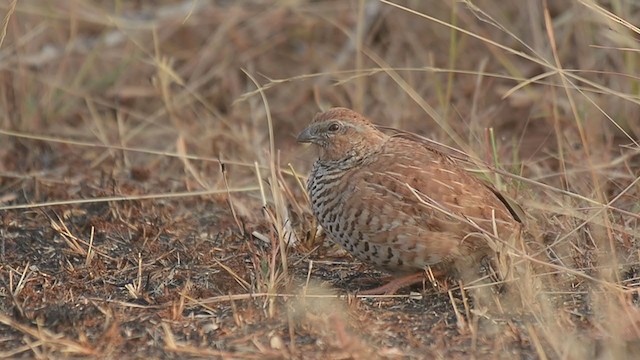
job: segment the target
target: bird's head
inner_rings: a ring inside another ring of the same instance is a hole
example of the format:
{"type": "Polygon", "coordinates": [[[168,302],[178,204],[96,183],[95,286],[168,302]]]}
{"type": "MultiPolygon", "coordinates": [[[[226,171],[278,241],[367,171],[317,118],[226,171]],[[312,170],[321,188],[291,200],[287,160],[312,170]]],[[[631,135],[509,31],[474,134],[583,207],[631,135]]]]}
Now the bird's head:
{"type": "Polygon", "coordinates": [[[387,138],[385,134],[376,129],[368,119],[356,112],[345,108],[333,108],[327,111],[317,114],[312,121],[297,137],[297,141],[301,143],[311,143],[320,147],[320,161],[336,161],[345,159],[362,157],[379,148],[387,138]]]}

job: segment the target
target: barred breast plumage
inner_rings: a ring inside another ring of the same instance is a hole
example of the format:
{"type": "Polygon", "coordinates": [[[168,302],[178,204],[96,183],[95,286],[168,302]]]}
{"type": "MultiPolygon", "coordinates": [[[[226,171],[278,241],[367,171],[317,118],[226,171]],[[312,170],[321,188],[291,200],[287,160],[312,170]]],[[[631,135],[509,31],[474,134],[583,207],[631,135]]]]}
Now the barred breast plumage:
{"type": "MultiPolygon", "coordinates": [[[[311,142],[319,146],[320,156],[315,163],[307,184],[313,213],[330,238],[342,246],[360,260],[392,273],[401,274],[421,272],[426,266],[440,267],[448,271],[451,266],[470,266],[493,252],[486,240],[487,232],[499,238],[510,236],[517,227],[518,220],[494,190],[472,176],[445,155],[423,144],[401,137],[389,136],[379,131],[363,116],[348,109],[336,108],[317,115],[312,122],[298,137],[299,142],[311,142]]],[[[396,287],[386,288],[385,292],[395,291],[396,287]]]]}

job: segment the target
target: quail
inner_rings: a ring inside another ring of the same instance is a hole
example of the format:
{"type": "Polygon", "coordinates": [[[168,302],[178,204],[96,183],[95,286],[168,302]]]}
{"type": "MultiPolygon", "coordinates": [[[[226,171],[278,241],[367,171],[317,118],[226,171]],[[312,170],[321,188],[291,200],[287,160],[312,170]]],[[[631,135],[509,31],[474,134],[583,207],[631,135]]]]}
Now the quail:
{"type": "Polygon", "coordinates": [[[387,284],[361,293],[368,294],[390,294],[407,285],[420,282],[427,267],[438,274],[456,273],[465,268],[476,266],[484,259],[493,255],[495,251],[489,238],[500,239],[508,238],[518,229],[520,220],[517,214],[497,191],[471,174],[451,158],[434,147],[407,137],[383,133],[361,114],[346,108],[333,108],[315,116],[311,122],[297,137],[298,142],[315,144],[319,149],[319,155],[308,178],[307,188],[313,214],[330,238],[363,262],[390,273],[397,278],[387,284]]]}

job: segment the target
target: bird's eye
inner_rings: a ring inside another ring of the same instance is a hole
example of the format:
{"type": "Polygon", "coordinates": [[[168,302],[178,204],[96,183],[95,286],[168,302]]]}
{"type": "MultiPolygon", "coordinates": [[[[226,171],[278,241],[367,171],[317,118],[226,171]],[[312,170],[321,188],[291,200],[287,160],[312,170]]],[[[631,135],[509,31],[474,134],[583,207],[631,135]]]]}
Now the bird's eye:
{"type": "Polygon", "coordinates": [[[340,125],[337,123],[333,123],[328,127],[328,131],[333,132],[335,132],[339,130],[340,129],[340,125]]]}

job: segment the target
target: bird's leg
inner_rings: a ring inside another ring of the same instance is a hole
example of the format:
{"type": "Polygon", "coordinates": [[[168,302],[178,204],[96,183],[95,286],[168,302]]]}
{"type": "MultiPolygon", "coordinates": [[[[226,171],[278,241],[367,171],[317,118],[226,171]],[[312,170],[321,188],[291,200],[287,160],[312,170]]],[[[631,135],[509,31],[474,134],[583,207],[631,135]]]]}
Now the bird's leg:
{"type": "Polygon", "coordinates": [[[398,278],[396,278],[384,285],[371,289],[363,291],[358,292],[358,294],[365,295],[391,295],[401,288],[414,284],[422,282],[424,278],[424,270],[419,272],[415,273],[398,278]]]}

